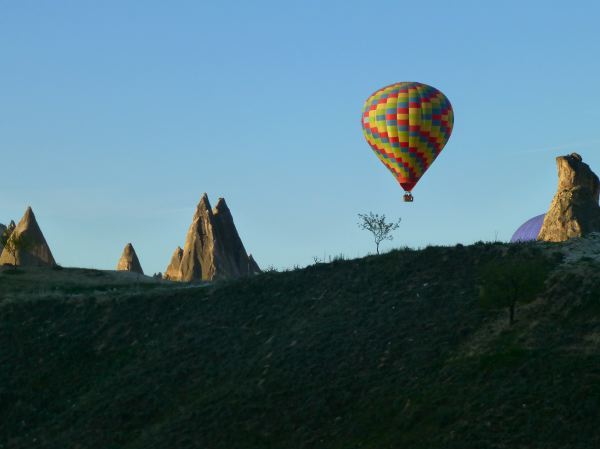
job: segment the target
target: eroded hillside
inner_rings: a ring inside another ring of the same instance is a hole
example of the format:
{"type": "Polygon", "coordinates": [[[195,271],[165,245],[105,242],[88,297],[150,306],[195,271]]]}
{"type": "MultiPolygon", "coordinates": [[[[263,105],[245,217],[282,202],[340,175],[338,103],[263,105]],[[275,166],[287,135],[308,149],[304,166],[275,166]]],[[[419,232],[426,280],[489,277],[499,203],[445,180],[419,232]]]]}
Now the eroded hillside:
{"type": "MultiPolygon", "coordinates": [[[[507,244],[480,244],[471,246],[431,247],[419,251],[399,250],[380,256],[315,265],[302,270],[279,273],[270,272],[241,280],[188,289],[159,285],[152,287],[90,289],[77,293],[34,294],[28,299],[0,289],[0,446],[4,448],[290,448],[591,448],[600,446],[598,399],[600,395],[600,266],[590,258],[575,263],[559,265],[558,246],[544,247],[557,266],[540,298],[517,309],[517,323],[508,327],[504,311],[490,311],[479,306],[477,280],[479,266],[507,252],[507,244]]],[[[518,245],[513,251],[529,251],[532,245],[518,245]]]]}

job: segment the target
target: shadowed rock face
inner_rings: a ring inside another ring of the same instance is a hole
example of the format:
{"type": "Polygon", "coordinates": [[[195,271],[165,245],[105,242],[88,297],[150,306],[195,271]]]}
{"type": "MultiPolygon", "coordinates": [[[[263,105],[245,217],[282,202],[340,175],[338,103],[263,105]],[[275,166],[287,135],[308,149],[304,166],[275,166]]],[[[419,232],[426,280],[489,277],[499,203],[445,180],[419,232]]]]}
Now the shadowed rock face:
{"type": "Polygon", "coordinates": [[[28,207],[24,215],[15,228],[12,221],[7,230],[13,228],[10,236],[21,235],[25,238],[28,248],[17,251],[16,260],[4,248],[0,256],[0,264],[15,264],[21,266],[55,266],[56,264],[49,247],[38,224],[31,207],[28,207]]]}
{"type": "MultiPolygon", "coordinates": [[[[7,228],[6,226],[0,223],[0,236],[4,234],[5,231],[6,233],[7,228]]],[[[2,241],[0,241],[0,255],[3,249],[2,241]]]]}
{"type": "Polygon", "coordinates": [[[134,248],[130,242],[125,247],[123,251],[122,255],[118,262],[116,270],[120,271],[126,271],[144,274],[140,263],[137,255],[134,248]]]}
{"type": "Polygon", "coordinates": [[[6,230],[9,236],[15,230],[16,226],[15,222],[12,220],[11,220],[6,230]]]}
{"type": "Polygon", "coordinates": [[[553,199],[538,236],[538,240],[557,242],[565,241],[571,238],[584,236],[592,232],[600,232],[600,208],[599,204],[600,188],[600,180],[587,164],[583,163],[581,156],[574,153],[567,156],[561,156],[556,158],[558,170],[558,189],[553,199]]]}
{"type": "Polygon", "coordinates": [[[221,263],[223,271],[228,274],[228,277],[238,277],[250,274],[250,266],[249,257],[240,238],[234,223],[233,218],[224,198],[219,198],[217,204],[213,210],[213,214],[218,235],[221,237],[222,243],[223,254],[221,254],[221,263]]]}
{"type": "Polygon", "coordinates": [[[250,273],[253,274],[257,274],[261,272],[261,271],[258,265],[251,254],[250,253],[248,257],[249,261],[250,273]]]}
{"type": "Polygon", "coordinates": [[[236,228],[230,211],[224,199],[220,198],[217,203],[216,207],[212,210],[207,194],[204,194],[198,205],[188,232],[183,250],[179,248],[175,251],[165,274],[166,279],[182,281],[215,280],[213,279],[235,278],[261,272],[256,262],[251,263],[236,228]]]}
{"type": "MultiPolygon", "coordinates": [[[[10,236],[16,227],[15,221],[11,220],[8,226],[8,227],[2,224],[0,224],[0,234],[5,234],[7,239],[10,236]]],[[[0,242],[0,254],[2,253],[2,247],[0,242]]]]}
{"type": "MultiPolygon", "coordinates": [[[[12,219],[7,227],[1,224],[0,225],[0,235],[4,236],[8,239],[16,227],[16,226],[13,220],[12,219]]],[[[0,256],[1,256],[4,246],[0,240],[0,256]]]]}

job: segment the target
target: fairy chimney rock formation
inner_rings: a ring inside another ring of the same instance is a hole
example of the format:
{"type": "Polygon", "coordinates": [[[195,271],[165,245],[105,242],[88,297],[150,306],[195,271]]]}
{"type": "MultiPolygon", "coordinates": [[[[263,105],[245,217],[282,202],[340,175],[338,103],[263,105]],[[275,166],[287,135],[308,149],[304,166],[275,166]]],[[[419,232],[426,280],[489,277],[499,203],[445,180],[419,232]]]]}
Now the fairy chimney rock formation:
{"type": "Polygon", "coordinates": [[[236,229],[232,215],[224,199],[220,197],[214,210],[211,206],[206,192],[201,198],[188,231],[183,250],[179,249],[175,251],[164,278],[172,280],[185,281],[213,280],[226,278],[230,279],[261,272],[256,263],[252,264],[236,229]]]}
{"type": "Polygon", "coordinates": [[[12,221],[7,230],[10,234],[10,239],[20,236],[23,237],[24,246],[16,250],[16,260],[4,247],[0,256],[0,265],[7,264],[15,264],[21,266],[55,266],[56,264],[50,249],[38,224],[31,207],[28,207],[23,217],[15,227],[12,221]]]}
{"type": "Polygon", "coordinates": [[[207,280],[212,279],[216,276],[217,268],[214,255],[221,248],[214,248],[219,244],[214,233],[214,219],[207,194],[205,193],[202,197],[197,207],[187,234],[184,246],[180,268],[180,273],[179,280],[184,281],[207,280]]]}
{"type": "Polygon", "coordinates": [[[545,216],[543,224],[537,239],[542,241],[557,242],[565,241],[571,238],[584,236],[592,232],[600,232],[600,207],[599,203],[600,189],[600,181],[598,177],[582,159],[580,155],[575,152],[570,155],[556,157],[558,172],[558,189],[545,216]]]}
{"type": "Polygon", "coordinates": [[[183,249],[178,246],[174,252],[172,256],[171,260],[166,270],[164,275],[164,279],[177,281],[180,280],[181,275],[180,272],[181,262],[183,254],[183,249]]]}
{"type": "Polygon", "coordinates": [[[219,198],[213,211],[218,233],[221,236],[223,253],[221,256],[223,269],[231,277],[241,277],[249,274],[249,257],[240,238],[234,223],[233,218],[224,198],[219,198]]]}
{"type": "Polygon", "coordinates": [[[125,247],[117,265],[117,271],[127,271],[136,273],[140,274],[144,274],[140,263],[138,257],[132,244],[128,243],[125,247]]]}

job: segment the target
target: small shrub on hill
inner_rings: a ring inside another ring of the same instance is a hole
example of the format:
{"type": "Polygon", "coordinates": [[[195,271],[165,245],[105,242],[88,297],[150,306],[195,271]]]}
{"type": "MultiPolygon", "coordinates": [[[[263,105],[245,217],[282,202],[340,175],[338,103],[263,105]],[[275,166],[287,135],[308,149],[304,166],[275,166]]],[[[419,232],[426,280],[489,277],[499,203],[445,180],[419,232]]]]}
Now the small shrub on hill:
{"type": "Polygon", "coordinates": [[[513,325],[517,303],[526,303],[534,300],[544,290],[544,284],[553,265],[548,259],[537,253],[521,254],[511,251],[507,255],[495,259],[489,262],[481,269],[480,276],[479,296],[483,306],[491,308],[506,308],[509,316],[509,324],[513,325]]]}

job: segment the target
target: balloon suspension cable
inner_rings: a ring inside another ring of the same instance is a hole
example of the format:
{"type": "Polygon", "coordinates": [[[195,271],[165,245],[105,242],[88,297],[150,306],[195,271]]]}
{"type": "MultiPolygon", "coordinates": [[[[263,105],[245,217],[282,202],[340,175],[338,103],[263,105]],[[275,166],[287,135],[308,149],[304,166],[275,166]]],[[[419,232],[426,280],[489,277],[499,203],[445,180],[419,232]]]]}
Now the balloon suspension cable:
{"type": "Polygon", "coordinates": [[[411,193],[411,192],[406,191],[404,195],[404,201],[407,202],[413,202],[413,198],[414,199],[411,193]]]}

